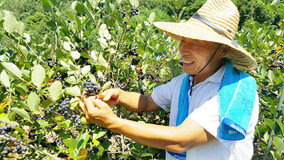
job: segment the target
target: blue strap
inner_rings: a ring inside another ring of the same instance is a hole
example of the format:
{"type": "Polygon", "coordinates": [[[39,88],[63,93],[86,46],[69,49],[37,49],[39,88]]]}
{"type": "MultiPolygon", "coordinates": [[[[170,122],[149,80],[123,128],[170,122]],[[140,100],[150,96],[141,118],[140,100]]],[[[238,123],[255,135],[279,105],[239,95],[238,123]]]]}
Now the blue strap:
{"type": "MultiPolygon", "coordinates": [[[[189,80],[190,75],[188,73],[183,79],[182,85],[180,91],[178,105],[178,113],[176,122],[176,126],[179,126],[188,116],[189,101],[188,92],[190,88],[190,78],[189,80]]],[[[186,152],[180,153],[176,153],[168,151],[167,151],[169,154],[179,160],[185,160],[186,156],[186,152]]]]}
{"type": "Polygon", "coordinates": [[[237,69],[233,68],[233,63],[227,59],[226,65],[226,69],[218,92],[219,104],[220,120],[220,124],[219,137],[223,139],[230,140],[240,140],[245,138],[247,128],[248,128],[250,120],[254,106],[257,87],[256,83],[253,77],[244,72],[237,69]]]}

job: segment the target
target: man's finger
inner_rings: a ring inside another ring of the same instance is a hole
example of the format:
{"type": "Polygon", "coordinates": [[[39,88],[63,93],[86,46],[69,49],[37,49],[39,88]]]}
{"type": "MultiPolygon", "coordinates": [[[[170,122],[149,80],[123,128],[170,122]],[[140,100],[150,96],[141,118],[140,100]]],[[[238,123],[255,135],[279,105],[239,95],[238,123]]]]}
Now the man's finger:
{"type": "Polygon", "coordinates": [[[102,109],[106,107],[109,107],[108,104],[98,99],[94,99],[92,102],[94,103],[92,104],[101,109],[102,109]]]}
{"type": "Polygon", "coordinates": [[[113,94],[109,93],[102,99],[105,101],[111,100],[110,99],[112,95],[113,94]]]}
{"type": "Polygon", "coordinates": [[[93,103],[92,104],[93,98],[86,98],[84,102],[86,106],[85,109],[86,107],[86,112],[89,113],[93,113],[95,109],[95,107],[93,103]]]}
{"type": "Polygon", "coordinates": [[[86,113],[85,104],[81,101],[79,101],[79,106],[81,110],[82,110],[85,115],[86,113]]]}

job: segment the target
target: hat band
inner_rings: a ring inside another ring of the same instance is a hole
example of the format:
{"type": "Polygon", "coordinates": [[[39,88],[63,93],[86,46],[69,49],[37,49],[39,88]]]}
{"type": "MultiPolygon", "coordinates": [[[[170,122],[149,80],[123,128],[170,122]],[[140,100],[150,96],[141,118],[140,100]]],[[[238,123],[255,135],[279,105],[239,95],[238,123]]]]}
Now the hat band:
{"type": "MultiPolygon", "coordinates": [[[[213,23],[211,22],[205,17],[201,15],[197,12],[195,12],[192,17],[206,24],[217,31],[219,34],[223,35],[229,39],[231,38],[226,34],[226,33],[213,23]]],[[[238,44],[236,40],[233,38],[232,40],[232,44],[237,48],[238,48],[238,44]]]]}

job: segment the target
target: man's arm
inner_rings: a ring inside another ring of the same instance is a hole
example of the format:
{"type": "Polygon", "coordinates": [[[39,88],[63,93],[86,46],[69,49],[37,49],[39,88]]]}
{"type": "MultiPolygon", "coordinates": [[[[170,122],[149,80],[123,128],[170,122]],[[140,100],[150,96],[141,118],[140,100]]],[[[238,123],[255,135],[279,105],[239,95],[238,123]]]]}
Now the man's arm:
{"type": "Polygon", "coordinates": [[[118,104],[122,106],[131,111],[136,112],[146,112],[156,110],[161,108],[152,100],[150,93],[149,95],[143,95],[139,93],[133,92],[129,92],[121,90],[122,89],[114,88],[116,89],[111,89],[106,91],[103,93],[105,97],[103,100],[109,104],[113,105],[118,104]]]}
{"type": "Polygon", "coordinates": [[[207,143],[211,141],[217,139],[191,119],[187,118],[179,127],[164,126],[144,123],[132,121],[130,120],[122,119],[114,115],[112,111],[108,105],[102,101],[97,99],[89,101],[85,101],[86,107],[81,106],[81,107],[85,114],[87,119],[90,123],[95,123],[108,129],[114,132],[124,135],[137,142],[148,146],[162,149],[175,152],[183,152],[196,146],[207,143]]]}

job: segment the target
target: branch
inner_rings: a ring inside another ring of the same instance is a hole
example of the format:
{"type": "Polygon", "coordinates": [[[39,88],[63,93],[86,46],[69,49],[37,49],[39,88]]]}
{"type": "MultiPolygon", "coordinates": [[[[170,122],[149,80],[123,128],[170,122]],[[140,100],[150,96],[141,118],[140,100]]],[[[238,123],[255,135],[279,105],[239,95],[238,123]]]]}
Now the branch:
{"type": "Polygon", "coordinates": [[[42,154],[46,155],[50,157],[55,160],[62,160],[59,158],[57,158],[57,156],[51,154],[32,145],[30,144],[25,143],[21,141],[16,138],[6,134],[7,135],[0,135],[0,140],[9,141],[13,141],[17,143],[27,147],[35,150],[42,154]]]}

